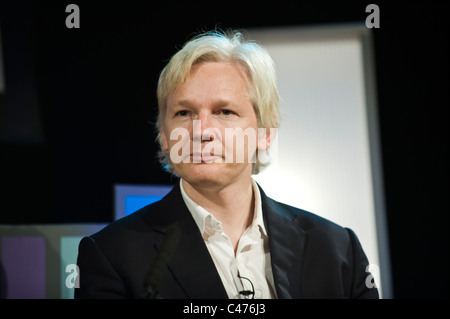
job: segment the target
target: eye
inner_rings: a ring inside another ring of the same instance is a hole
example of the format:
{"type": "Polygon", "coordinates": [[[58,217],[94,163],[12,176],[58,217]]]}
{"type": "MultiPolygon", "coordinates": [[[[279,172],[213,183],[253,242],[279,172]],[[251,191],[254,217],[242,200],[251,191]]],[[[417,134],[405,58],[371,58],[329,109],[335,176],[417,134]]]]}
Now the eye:
{"type": "Polygon", "coordinates": [[[175,115],[177,116],[184,117],[188,115],[188,111],[186,110],[180,110],[182,111],[178,111],[175,115]]]}
{"type": "Polygon", "coordinates": [[[229,115],[235,114],[234,113],[234,112],[230,110],[226,109],[222,109],[220,112],[220,114],[228,116],[229,115]]]}

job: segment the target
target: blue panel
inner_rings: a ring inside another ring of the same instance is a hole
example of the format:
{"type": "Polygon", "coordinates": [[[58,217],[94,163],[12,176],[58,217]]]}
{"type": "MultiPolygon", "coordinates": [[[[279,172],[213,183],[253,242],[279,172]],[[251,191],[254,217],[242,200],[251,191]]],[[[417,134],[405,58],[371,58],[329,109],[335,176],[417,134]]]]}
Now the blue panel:
{"type": "Polygon", "coordinates": [[[128,215],[140,209],[141,208],[146,206],[163,198],[163,196],[141,195],[127,195],[125,199],[125,215],[128,215]]]}
{"type": "Polygon", "coordinates": [[[159,200],[169,193],[173,187],[172,185],[127,185],[115,184],[115,220],[119,219],[134,212],[147,205],[159,200]]]}

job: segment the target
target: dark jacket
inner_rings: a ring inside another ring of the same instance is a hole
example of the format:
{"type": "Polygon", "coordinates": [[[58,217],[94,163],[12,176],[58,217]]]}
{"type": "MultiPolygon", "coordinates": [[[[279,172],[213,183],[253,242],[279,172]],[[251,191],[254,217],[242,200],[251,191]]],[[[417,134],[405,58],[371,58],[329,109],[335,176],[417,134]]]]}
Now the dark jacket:
{"type": "MultiPolygon", "coordinates": [[[[181,231],[181,237],[158,287],[159,295],[165,298],[227,298],[227,294],[197,226],[183,200],[178,183],[171,192],[160,201],[147,206],[134,213],[111,224],[99,232],[82,240],[79,246],[78,264],[80,271],[80,288],[75,289],[75,298],[138,298],[143,295],[148,274],[168,231],[175,226],[181,231]]],[[[378,289],[366,287],[366,279],[370,274],[366,272],[368,261],[354,232],[311,213],[271,200],[260,188],[264,220],[269,237],[272,270],[278,298],[378,298],[378,289]]]]}

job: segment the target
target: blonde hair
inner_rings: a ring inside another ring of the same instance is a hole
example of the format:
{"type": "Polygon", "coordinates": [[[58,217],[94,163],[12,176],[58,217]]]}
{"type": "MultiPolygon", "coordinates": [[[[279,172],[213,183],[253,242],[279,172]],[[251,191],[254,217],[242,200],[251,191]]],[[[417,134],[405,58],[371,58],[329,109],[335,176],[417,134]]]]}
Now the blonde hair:
{"type": "MultiPolygon", "coordinates": [[[[279,97],[275,69],[273,61],[265,48],[255,42],[245,41],[241,33],[236,31],[226,33],[211,31],[199,35],[187,42],[180,51],[176,53],[162,71],[159,78],[157,90],[158,107],[157,132],[157,139],[162,146],[161,133],[167,108],[167,102],[169,95],[175,91],[189,76],[193,67],[198,64],[208,62],[224,62],[235,63],[244,69],[249,81],[250,100],[254,108],[258,122],[258,126],[262,128],[278,128],[280,119],[279,97]]],[[[173,173],[170,163],[169,152],[160,150],[159,155],[161,164],[173,173]]],[[[256,156],[256,161],[253,165],[253,174],[257,174],[265,165],[256,156]]]]}

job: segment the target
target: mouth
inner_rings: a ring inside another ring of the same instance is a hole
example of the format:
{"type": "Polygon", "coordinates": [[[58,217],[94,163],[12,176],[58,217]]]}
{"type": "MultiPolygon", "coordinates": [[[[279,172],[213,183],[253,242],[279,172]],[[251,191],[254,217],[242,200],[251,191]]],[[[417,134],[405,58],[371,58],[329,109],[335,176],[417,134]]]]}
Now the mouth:
{"type": "Polygon", "coordinates": [[[190,159],[191,158],[193,163],[212,163],[216,161],[218,159],[222,159],[222,156],[218,154],[206,154],[198,153],[194,153],[190,155],[190,159]]]}

